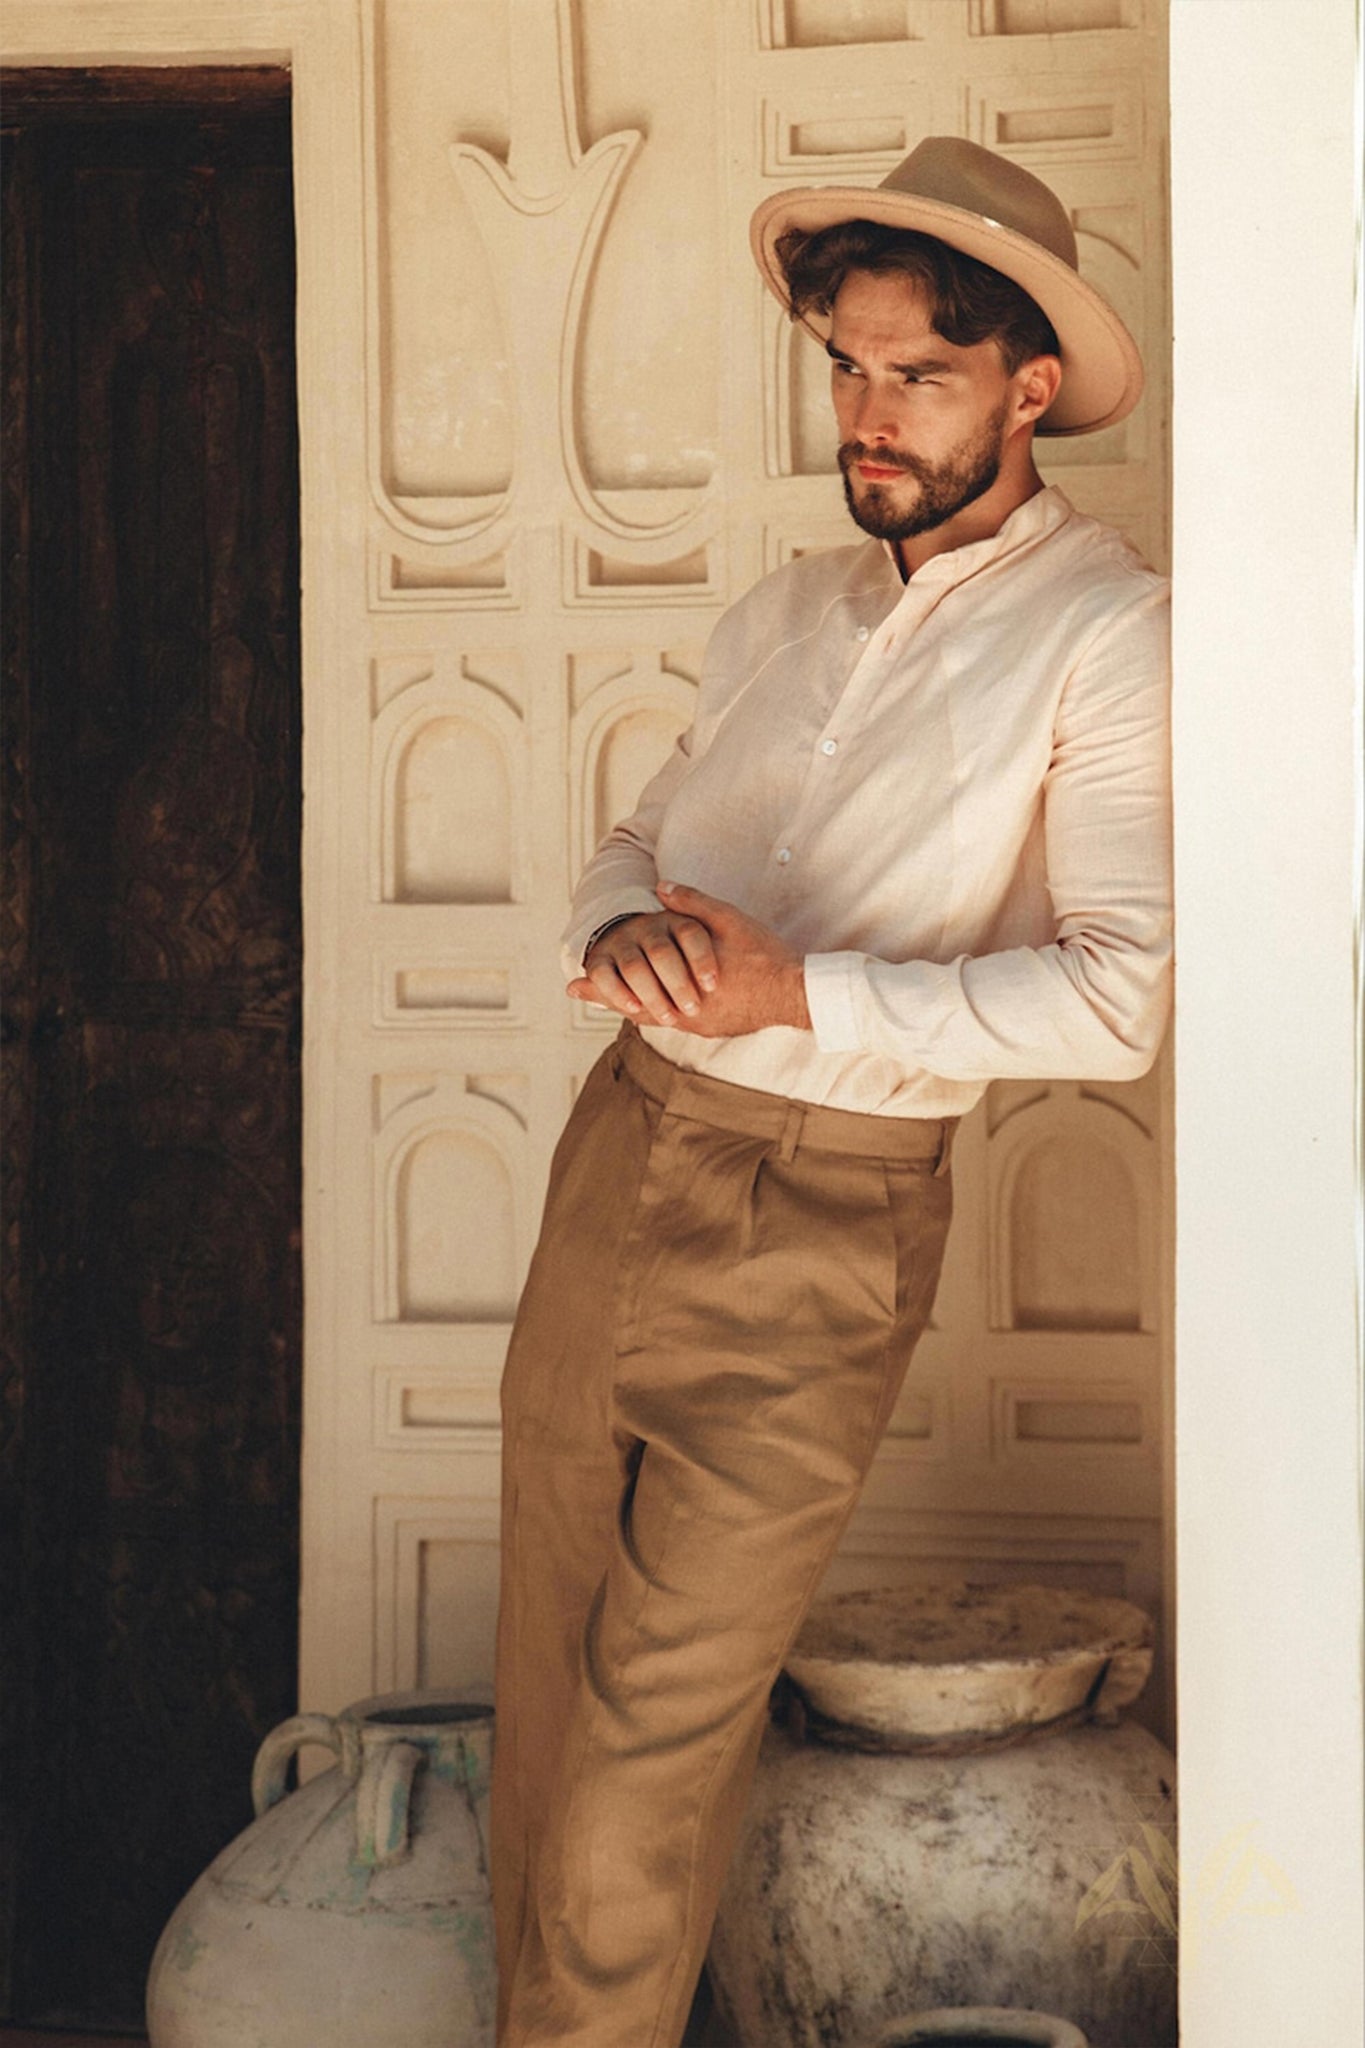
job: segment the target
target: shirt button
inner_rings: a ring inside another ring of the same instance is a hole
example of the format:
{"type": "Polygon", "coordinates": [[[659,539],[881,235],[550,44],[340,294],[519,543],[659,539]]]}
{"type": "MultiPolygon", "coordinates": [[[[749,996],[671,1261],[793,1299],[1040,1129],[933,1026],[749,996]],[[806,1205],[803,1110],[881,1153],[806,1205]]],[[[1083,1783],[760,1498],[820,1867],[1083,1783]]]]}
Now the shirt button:
{"type": "Polygon", "coordinates": [[[857,628],[855,632],[855,639],[860,642],[866,642],[870,636],[870,629],[865,624],[857,628]]]}
{"type": "Polygon", "coordinates": [[[778,850],[776,857],[779,863],[784,864],[790,862],[792,856],[790,847],[784,847],[778,850]]]}
{"type": "Polygon", "coordinates": [[[838,746],[838,742],[832,738],[828,738],[821,743],[821,751],[824,756],[832,756],[837,752],[838,746]]]}

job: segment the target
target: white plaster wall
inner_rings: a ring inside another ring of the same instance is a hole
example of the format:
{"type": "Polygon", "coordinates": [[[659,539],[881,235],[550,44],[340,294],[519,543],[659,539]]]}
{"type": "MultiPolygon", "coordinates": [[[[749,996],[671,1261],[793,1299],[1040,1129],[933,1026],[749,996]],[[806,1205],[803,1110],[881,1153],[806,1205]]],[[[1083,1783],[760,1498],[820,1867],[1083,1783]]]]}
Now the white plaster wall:
{"type": "Polygon", "coordinates": [[[1354,2048],[1365,2036],[1362,2008],[1360,1387],[1355,1236],[1358,1020],[1351,958],[1360,776],[1355,566],[1353,263],[1357,250],[1356,22],[1348,0],[1173,0],[1171,30],[1175,355],[1176,761],[1180,955],[1177,1040],[1177,1474],[1183,2038],[1187,2048],[1354,2048]]]}

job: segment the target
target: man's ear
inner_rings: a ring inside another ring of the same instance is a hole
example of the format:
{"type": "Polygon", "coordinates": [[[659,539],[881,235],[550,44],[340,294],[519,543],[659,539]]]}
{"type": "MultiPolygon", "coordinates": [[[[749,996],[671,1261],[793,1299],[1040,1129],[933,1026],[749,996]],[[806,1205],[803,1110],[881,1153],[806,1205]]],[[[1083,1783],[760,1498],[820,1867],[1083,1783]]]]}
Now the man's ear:
{"type": "Polygon", "coordinates": [[[1033,424],[1053,402],[1060,386],[1062,372],[1059,357],[1045,353],[1026,361],[1016,373],[1016,425],[1033,424]]]}

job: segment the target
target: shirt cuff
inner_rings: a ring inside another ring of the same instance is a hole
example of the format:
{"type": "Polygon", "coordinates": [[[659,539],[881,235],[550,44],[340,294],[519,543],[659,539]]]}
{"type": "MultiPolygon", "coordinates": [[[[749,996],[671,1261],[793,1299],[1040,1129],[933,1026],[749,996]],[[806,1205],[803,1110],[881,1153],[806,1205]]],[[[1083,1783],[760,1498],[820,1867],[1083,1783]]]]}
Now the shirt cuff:
{"type": "Polygon", "coordinates": [[[840,1053],[862,1050],[862,1039],[856,1005],[856,987],[863,978],[866,956],[855,952],[808,954],[804,961],[804,978],[806,997],[816,1044],[822,1052],[840,1053]]]}
{"type": "Polygon", "coordinates": [[[592,905],[589,914],[576,919],[563,936],[561,944],[561,963],[566,983],[581,976],[583,956],[588,940],[602,925],[619,917],[656,913],[663,908],[661,900],[653,891],[642,886],[621,888],[609,899],[592,905]]]}

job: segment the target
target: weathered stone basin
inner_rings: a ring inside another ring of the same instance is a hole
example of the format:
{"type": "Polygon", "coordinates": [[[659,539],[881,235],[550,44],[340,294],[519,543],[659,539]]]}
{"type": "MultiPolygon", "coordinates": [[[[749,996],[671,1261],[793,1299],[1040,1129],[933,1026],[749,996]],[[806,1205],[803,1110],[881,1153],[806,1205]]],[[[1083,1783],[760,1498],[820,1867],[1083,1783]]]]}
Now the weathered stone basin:
{"type": "Polygon", "coordinates": [[[844,1594],[816,1605],[787,1658],[786,1668],[826,1739],[865,1748],[983,1747],[993,1737],[1011,1738],[1070,1716],[1110,1721],[1143,1690],[1152,1665],[1152,1629],[1148,1615],[1128,1601],[1044,1586],[1001,1586],[954,1583],[844,1594]]]}

